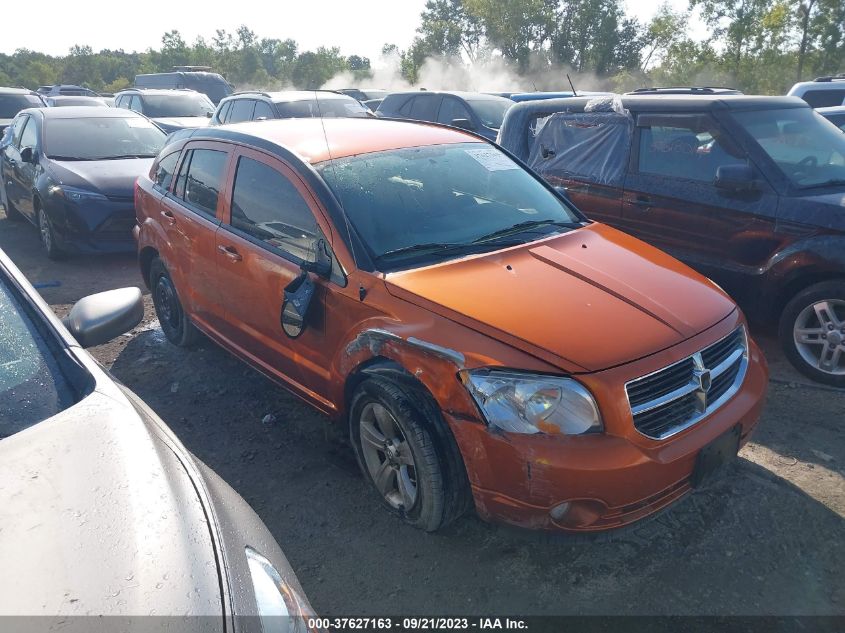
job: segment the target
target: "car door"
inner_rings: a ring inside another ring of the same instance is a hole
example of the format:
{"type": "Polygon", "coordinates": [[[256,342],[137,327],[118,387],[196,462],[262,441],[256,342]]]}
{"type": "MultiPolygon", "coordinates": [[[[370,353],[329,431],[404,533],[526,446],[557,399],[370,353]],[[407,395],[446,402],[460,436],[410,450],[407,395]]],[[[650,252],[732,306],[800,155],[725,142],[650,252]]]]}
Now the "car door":
{"type": "Polygon", "coordinates": [[[251,120],[255,104],[255,100],[249,99],[237,99],[231,102],[232,104],[225,121],[228,124],[242,122],[251,120]]]}
{"type": "Polygon", "coordinates": [[[13,145],[10,162],[9,179],[13,183],[12,187],[13,195],[10,199],[15,207],[20,213],[34,221],[34,197],[33,193],[36,179],[39,173],[40,167],[37,162],[40,146],[39,140],[40,138],[38,122],[34,116],[26,116],[23,122],[20,136],[13,145]],[[31,149],[36,162],[25,162],[22,158],[22,153],[27,148],[31,149]]]}
{"type": "Polygon", "coordinates": [[[19,115],[13,122],[9,131],[10,139],[3,148],[1,169],[4,189],[7,202],[18,209],[19,199],[21,195],[19,180],[17,172],[20,161],[20,154],[19,150],[20,138],[29,115],[19,115]]]}
{"type": "Polygon", "coordinates": [[[438,112],[442,98],[440,95],[432,94],[422,94],[414,97],[411,104],[409,118],[414,120],[418,120],[436,122],[438,112]]]}
{"type": "Polygon", "coordinates": [[[743,292],[745,283],[761,263],[766,262],[778,241],[773,236],[778,196],[731,134],[709,114],[648,113],[638,115],[631,166],[625,181],[622,224],[621,228],[671,254],[716,280],[738,298],[743,292]],[[715,187],[717,168],[728,165],[746,165],[753,168],[756,186],[752,191],[729,191],[715,187]]]}
{"type": "Polygon", "coordinates": [[[141,97],[138,95],[132,95],[129,104],[129,109],[141,114],[143,114],[143,103],[141,97]]]}
{"type": "Polygon", "coordinates": [[[312,275],[316,287],[304,330],[296,339],[287,336],[281,326],[281,312],[285,288],[301,274],[300,264],[303,260],[314,261],[317,240],[323,237],[329,245],[331,232],[314,196],[292,168],[281,160],[253,149],[241,148],[236,150],[231,190],[224,213],[224,222],[217,234],[217,258],[218,282],[226,312],[226,329],[224,334],[236,351],[263,370],[280,378],[311,401],[326,403],[321,394],[327,394],[330,360],[336,346],[330,326],[333,320],[327,305],[327,287],[335,284],[312,275]]]}
{"type": "Polygon", "coordinates": [[[453,125],[454,120],[464,120],[468,121],[471,127],[476,128],[472,114],[462,101],[452,96],[444,96],[440,105],[436,121],[448,125],[453,125]]]}
{"type": "Polygon", "coordinates": [[[175,286],[183,305],[193,320],[212,335],[219,335],[224,317],[217,282],[217,254],[215,237],[222,215],[223,188],[229,166],[230,146],[225,143],[198,141],[187,144],[182,151],[176,178],[171,190],[161,197],[159,222],[166,232],[171,254],[166,258],[175,286]]]}

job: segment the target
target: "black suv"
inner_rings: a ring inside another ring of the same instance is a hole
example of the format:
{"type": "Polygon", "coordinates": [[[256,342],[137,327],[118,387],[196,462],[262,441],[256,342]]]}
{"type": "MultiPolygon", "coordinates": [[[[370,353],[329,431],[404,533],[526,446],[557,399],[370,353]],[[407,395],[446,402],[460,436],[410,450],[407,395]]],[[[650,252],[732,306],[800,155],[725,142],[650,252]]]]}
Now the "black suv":
{"type": "Polygon", "coordinates": [[[507,113],[498,141],[552,184],[564,190],[570,199],[589,216],[612,225],[665,250],[720,283],[756,321],[778,323],[780,340],[787,356],[799,371],[821,382],[845,388],[845,137],[799,98],[722,95],[651,95],[593,99],[575,98],[517,104],[507,113]]]}
{"type": "Polygon", "coordinates": [[[2,139],[5,130],[14,118],[21,110],[33,107],[43,107],[47,105],[39,94],[30,90],[23,88],[0,87],[0,139],[2,139]]]}
{"type": "Polygon", "coordinates": [[[370,111],[355,98],[332,91],[282,91],[274,92],[252,91],[243,91],[226,98],[221,101],[210,121],[211,125],[231,124],[245,121],[292,118],[331,117],[361,118],[371,116],[370,111]]]}
{"type": "Polygon", "coordinates": [[[115,107],[129,109],[144,115],[149,118],[166,133],[171,133],[180,129],[205,127],[215,110],[215,106],[205,94],[189,89],[151,89],[131,88],[115,94],[115,107]]]}
{"type": "Polygon", "coordinates": [[[376,110],[377,116],[437,122],[472,131],[490,140],[495,140],[505,114],[514,103],[509,99],[491,94],[467,92],[440,92],[421,90],[422,91],[392,93],[385,97],[376,110]]]}

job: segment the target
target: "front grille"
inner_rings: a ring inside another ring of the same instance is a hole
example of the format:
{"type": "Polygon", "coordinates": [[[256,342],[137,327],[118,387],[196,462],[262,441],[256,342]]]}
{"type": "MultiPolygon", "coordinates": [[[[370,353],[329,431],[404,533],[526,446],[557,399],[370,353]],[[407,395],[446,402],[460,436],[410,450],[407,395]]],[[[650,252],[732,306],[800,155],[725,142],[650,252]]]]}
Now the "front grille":
{"type": "Polygon", "coordinates": [[[691,356],[656,372],[632,381],[626,384],[626,391],[633,416],[635,428],[644,435],[653,439],[664,439],[693,425],[722,405],[734,394],[741,384],[747,365],[747,347],[745,329],[741,326],[729,335],[691,356]]]}

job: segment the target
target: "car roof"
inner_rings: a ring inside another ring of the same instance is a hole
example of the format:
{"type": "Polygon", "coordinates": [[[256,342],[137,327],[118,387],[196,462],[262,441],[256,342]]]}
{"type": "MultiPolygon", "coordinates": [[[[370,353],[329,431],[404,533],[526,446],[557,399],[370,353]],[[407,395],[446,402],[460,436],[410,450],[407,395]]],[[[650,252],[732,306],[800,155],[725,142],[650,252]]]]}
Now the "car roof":
{"type": "Polygon", "coordinates": [[[355,99],[348,95],[332,91],[298,91],[294,90],[278,91],[257,91],[241,91],[227,96],[225,100],[231,100],[239,98],[250,98],[263,97],[268,99],[275,103],[283,103],[314,100],[318,92],[321,99],[351,99],[355,99]]]}
{"type": "Polygon", "coordinates": [[[431,95],[449,95],[459,97],[468,100],[510,101],[509,99],[496,95],[488,93],[467,91],[450,91],[446,90],[442,91],[432,90],[418,90],[414,91],[403,91],[390,93],[386,98],[395,96],[422,95],[430,94],[431,95]]]}
{"type": "MultiPolygon", "coordinates": [[[[623,107],[638,111],[684,111],[698,109],[754,110],[805,107],[810,107],[802,99],[795,97],[719,94],[709,95],[678,95],[651,94],[647,95],[619,95],[623,107]]],[[[586,97],[574,97],[572,98],[534,102],[536,107],[554,109],[559,107],[563,110],[576,111],[581,110],[593,99],[586,97]]]]}
{"type": "Polygon", "coordinates": [[[290,150],[312,165],[332,158],[343,158],[353,155],[411,147],[470,142],[485,143],[480,137],[455,129],[429,123],[370,118],[293,118],[239,123],[192,130],[189,139],[228,140],[266,146],[267,143],[290,150]]]}
{"type": "Polygon", "coordinates": [[[159,95],[188,94],[204,94],[192,89],[182,88],[175,89],[159,88],[142,88],[130,87],[116,93],[115,96],[125,93],[142,93],[146,95],[159,95]]]}
{"type": "Polygon", "coordinates": [[[32,95],[38,95],[35,92],[25,88],[11,87],[0,87],[0,94],[9,94],[32,95]]]}
{"type": "Polygon", "coordinates": [[[122,108],[113,108],[109,107],[101,108],[93,108],[90,106],[69,106],[60,108],[30,108],[22,112],[39,112],[46,119],[63,119],[86,118],[146,118],[141,115],[133,111],[122,108]]]}

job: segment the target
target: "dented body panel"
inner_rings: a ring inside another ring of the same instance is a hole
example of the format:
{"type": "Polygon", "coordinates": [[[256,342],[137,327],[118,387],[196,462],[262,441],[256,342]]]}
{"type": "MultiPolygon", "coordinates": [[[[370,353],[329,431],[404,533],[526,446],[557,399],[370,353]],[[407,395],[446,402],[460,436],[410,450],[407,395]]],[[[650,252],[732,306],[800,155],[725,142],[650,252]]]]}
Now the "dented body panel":
{"type": "MultiPolygon", "coordinates": [[[[697,452],[712,439],[739,423],[746,440],[758,418],[766,382],[766,363],[752,342],[748,349],[748,369],[740,392],[712,416],[667,440],[652,440],[635,430],[624,383],[666,367],[714,343],[744,324],[744,317],[721,289],[671,257],[605,225],[590,223],[550,237],[402,271],[385,273],[373,269],[344,218],[339,202],[325,192],[311,164],[327,158],[415,145],[482,142],[460,131],[422,124],[347,119],[326,121],[326,142],[320,145],[321,123],[317,121],[275,121],[196,131],[162,151],[170,152],[197,142],[213,142],[233,156],[261,151],[280,173],[290,171],[331,249],[334,270],[329,277],[309,273],[316,287],[305,330],[299,338],[287,338],[279,322],[285,285],[296,272],[296,263],[229,235],[235,158],[230,159],[217,208],[216,229],[204,239],[217,246],[236,245],[242,260],[218,256],[223,313],[211,317],[190,313],[196,326],[232,353],[342,424],[356,383],[374,367],[391,367],[430,393],[458,446],[479,515],[533,528],[561,530],[603,529],[634,521],[686,494],[697,452]],[[536,375],[573,376],[593,394],[604,423],[604,432],[586,436],[559,436],[507,433],[488,423],[462,380],[463,371],[498,367],[536,375]],[[570,500],[581,500],[566,523],[555,522],[550,508],[570,500]],[[225,300],[237,301],[245,316],[234,318],[225,300]],[[227,323],[215,328],[216,318],[227,323]]],[[[194,292],[191,278],[181,273],[202,264],[179,259],[195,255],[176,253],[161,226],[162,200],[175,201],[176,224],[182,221],[174,191],[158,191],[148,177],[138,179],[138,241],[142,270],[154,255],[165,261],[179,294],[194,292]]]]}

